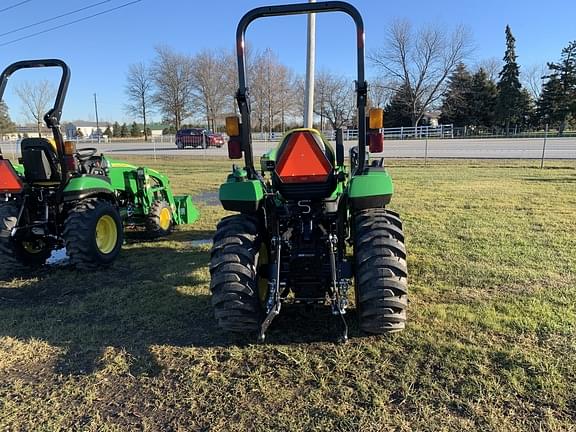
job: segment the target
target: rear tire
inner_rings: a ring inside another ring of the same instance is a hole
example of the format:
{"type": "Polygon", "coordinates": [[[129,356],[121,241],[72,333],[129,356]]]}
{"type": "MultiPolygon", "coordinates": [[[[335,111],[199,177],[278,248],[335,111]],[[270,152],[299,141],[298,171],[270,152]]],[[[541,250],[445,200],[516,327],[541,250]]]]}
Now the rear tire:
{"type": "Polygon", "coordinates": [[[88,199],[78,203],[75,207],[70,210],[65,221],[63,236],[65,241],[67,254],[70,258],[70,262],[78,268],[92,270],[111,265],[117,257],[121,249],[123,238],[122,222],[118,211],[110,202],[99,199],[88,199]]]}
{"type": "Polygon", "coordinates": [[[19,207],[15,202],[7,202],[0,205],[0,268],[4,271],[19,270],[25,267],[39,267],[45,264],[46,260],[50,257],[52,250],[48,243],[40,237],[24,241],[15,241],[10,235],[12,230],[16,225],[18,219],[19,207]]]}
{"type": "Polygon", "coordinates": [[[258,264],[262,239],[259,229],[259,220],[253,217],[241,214],[227,217],[221,220],[214,236],[210,262],[212,304],[216,318],[220,327],[228,332],[236,332],[251,333],[259,330],[263,313],[259,297],[259,287],[258,264]]]}
{"type": "Polygon", "coordinates": [[[354,215],[354,244],[356,304],[360,329],[368,333],[379,334],[404,330],[406,321],[407,295],[407,275],[406,252],[402,227],[402,223],[398,214],[381,208],[361,210],[354,215]]]}
{"type": "Polygon", "coordinates": [[[148,234],[153,237],[159,237],[168,235],[171,231],[173,225],[172,222],[173,217],[172,210],[167,202],[163,200],[153,202],[149,214],[146,220],[146,229],[148,234]]]}

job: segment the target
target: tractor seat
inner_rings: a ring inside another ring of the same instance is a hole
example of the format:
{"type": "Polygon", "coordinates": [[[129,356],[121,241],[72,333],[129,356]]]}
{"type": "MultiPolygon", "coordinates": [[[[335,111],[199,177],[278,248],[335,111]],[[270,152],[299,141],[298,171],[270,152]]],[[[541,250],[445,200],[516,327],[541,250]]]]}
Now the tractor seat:
{"type": "Polygon", "coordinates": [[[22,158],[26,181],[32,183],[60,183],[61,176],[55,144],[46,138],[24,138],[21,143],[22,158]]]}
{"type": "Polygon", "coordinates": [[[331,196],[336,186],[336,177],[334,168],[335,162],[335,154],[329,142],[315,129],[300,128],[289,131],[284,137],[278,148],[276,156],[276,165],[273,175],[273,181],[275,186],[284,198],[291,200],[310,200],[323,199],[331,196]]]}

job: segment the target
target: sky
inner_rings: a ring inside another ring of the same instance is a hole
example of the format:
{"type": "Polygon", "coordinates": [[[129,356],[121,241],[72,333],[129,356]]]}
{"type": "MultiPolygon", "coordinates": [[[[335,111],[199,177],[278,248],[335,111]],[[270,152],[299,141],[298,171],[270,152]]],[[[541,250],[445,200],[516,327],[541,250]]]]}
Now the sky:
{"type": "MultiPolygon", "coordinates": [[[[154,46],[166,45],[178,52],[192,55],[204,49],[234,49],[236,25],[242,15],[252,8],[280,3],[274,0],[231,0],[209,1],[175,0],[142,0],[96,17],[28,38],[27,36],[129,3],[133,0],[0,0],[0,69],[17,60],[40,58],[60,58],[68,63],[73,73],[63,114],[63,120],[95,120],[93,93],[97,93],[100,122],[130,122],[134,119],[124,113],[124,87],[128,65],[139,62],[149,62],[155,57],[154,46]],[[13,31],[81,8],[86,10],[19,31],[13,31]]],[[[386,28],[393,19],[407,19],[416,27],[434,24],[449,30],[462,23],[470,32],[475,49],[467,63],[472,65],[483,59],[503,56],[505,48],[504,27],[509,24],[516,39],[516,52],[521,68],[558,60],[563,47],[576,38],[576,0],[533,1],[501,0],[467,1],[463,0],[411,1],[349,0],[362,14],[365,24],[366,52],[370,52],[383,45],[386,28]]],[[[272,48],[281,61],[300,74],[305,74],[306,38],[306,16],[290,16],[256,20],[248,29],[245,40],[257,50],[272,48]]],[[[317,71],[324,69],[354,78],[356,63],[354,25],[349,17],[341,13],[317,14],[317,71]]],[[[14,89],[20,80],[57,79],[56,71],[30,72],[26,70],[10,81],[5,97],[15,121],[24,121],[14,89]]],[[[367,63],[367,77],[374,76],[378,72],[367,63]]]]}

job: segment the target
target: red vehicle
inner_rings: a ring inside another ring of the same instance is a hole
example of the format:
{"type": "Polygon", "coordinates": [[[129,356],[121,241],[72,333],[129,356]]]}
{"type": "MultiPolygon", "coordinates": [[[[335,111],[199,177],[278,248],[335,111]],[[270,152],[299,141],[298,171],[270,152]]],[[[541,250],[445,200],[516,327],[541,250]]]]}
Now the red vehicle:
{"type": "Polygon", "coordinates": [[[187,147],[198,148],[218,147],[218,148],[222,147],[225,143],[223,135],[206,130],[208,129],[196,128],[192,128],[188,129],[180,129],[176,135],[176,145],[178,149],[183,149],[187,147]]]}

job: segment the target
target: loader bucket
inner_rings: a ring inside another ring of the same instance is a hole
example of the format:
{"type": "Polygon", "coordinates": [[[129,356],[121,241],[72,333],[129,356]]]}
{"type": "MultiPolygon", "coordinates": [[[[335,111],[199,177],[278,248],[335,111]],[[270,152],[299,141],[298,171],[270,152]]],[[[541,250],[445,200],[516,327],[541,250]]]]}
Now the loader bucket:
{"type": "Polygon", "coordinates": [[[175,196],[174,198],[176,206],[176,212],[174,215],[174,223],[179,225],[182,224],[191,224],[195,222],[199,217],[199,212],[193,203],[191,196],[175,196]]]}

